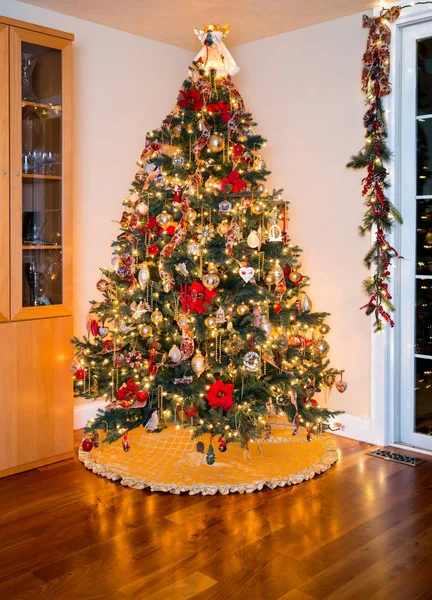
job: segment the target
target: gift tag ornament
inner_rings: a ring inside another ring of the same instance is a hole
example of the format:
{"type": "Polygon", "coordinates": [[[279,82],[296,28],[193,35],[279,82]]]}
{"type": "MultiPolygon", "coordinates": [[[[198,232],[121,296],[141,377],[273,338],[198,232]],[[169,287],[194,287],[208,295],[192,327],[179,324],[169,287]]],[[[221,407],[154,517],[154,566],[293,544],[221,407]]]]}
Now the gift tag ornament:
{"type": "Polygon", "coordinates": [[[239,272],[241,278],[247,283],[254,277],[255,272],[253,268],[251,267],[240,267],[239,272]]]}
{"type": "Polygon", "coordinates": [[[222,307],[221,307],[217,310],[216,315],[216,323],[218,324],[222,324],[226,322],[226,317],[224,311],[222,307]]]}
{"type": "Polygon", "coordinates": [[[270,227],[269,232],[269,241],[272,242],[281,242],[282,240],[282,232],[280,227],[276,224],[275,224],[270,227]]]}
{"type": "Polygon", "coordinates": [[[109,329],[108,327],[99,327],[98,330],[98,334],[101,338],[105,338],[108,333],[109,329]]]}

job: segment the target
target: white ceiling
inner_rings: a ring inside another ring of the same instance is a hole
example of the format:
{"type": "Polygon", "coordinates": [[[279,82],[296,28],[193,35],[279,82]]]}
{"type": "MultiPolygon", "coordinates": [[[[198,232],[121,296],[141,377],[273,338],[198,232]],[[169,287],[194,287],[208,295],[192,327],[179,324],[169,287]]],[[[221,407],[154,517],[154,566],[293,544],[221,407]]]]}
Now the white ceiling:
{"type": "Polygon", "coordinates": [[[228,42],[231,47],[297,29],[314,24],[360,12],[380,4],[379,0],[188,0],[21,0],[27,3],[138,35],[193,51],[200,49],[200,43],[193,33],[193,28],[198,28],[210,23],[225,24],[230,23],[232,27],[228,42]]]}

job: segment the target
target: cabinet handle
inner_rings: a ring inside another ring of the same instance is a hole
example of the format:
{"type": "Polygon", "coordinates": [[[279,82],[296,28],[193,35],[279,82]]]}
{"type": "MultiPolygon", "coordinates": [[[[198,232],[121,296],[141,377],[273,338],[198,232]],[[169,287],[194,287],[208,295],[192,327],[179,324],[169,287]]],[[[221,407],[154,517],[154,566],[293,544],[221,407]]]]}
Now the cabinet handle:
{"type": "Polygon", "coordinates": [[[15,176],[18,177],[20,176],[20,173],[15,173],[15,176]]]}
{"type": "Polygon", "coordinates": [[[3,175],[7,175],[7,171],[2,171],[1,174],[3,175]]]}

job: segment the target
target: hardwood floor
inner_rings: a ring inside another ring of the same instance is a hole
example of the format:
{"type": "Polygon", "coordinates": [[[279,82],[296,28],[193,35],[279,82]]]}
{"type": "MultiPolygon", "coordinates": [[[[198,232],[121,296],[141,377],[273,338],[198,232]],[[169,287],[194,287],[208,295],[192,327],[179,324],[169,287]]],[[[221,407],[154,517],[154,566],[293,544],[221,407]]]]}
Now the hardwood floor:
{"type": "Polygon", "coordinates": [[[432,599],[431,573],[432,545],[432,461],[414,468],[366,456],[368,445],[342,438],[335,438],[341,458],[333,468],[312,481],[291,487],[250,494],[208,497],[154,493],[133,490],[94,475],[73,459],[0,480],[0,599],[5,600],[115,600],[119,599],[150,600],[346,600],[428,600],[432,599]]]}

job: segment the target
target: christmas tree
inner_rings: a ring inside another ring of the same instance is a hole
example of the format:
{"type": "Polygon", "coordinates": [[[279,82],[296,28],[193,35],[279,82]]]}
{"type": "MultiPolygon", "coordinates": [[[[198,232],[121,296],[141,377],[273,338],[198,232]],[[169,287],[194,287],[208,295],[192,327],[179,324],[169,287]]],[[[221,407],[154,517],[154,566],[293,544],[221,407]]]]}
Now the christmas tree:
{"type": "Polygon", "coordinates": [[[87,325],[88,336],[75,340],[75,395],[107,399],[107,405],[87,427],[87,433],[104,428],[110,443],[137,426],[160,432],[169,423],[193,428],[196,437],[206,432],[216,436],[222,451],[231,440],[245,445],[264,435],[268,414],[284,414],[293,424],[294,435],[302,425],[308,438],[326,429],[335,413],[320,405],[314,396],[335,382],[337,371],[329,367],[326,314],[313,312],[311,302],[305,291],[310,282],[300,269],[300,249],[291,243],[287,229],[287,206],[281,190],[268,191],[265,184],[269,172],[259,152],[266,142],[255,130],[255,124],[230,76],[238,69],[222,41],[229,28],[213,26],[195,32],[204,44],[179,92],[176,106],[159,128],[149,133],[120,222],[121,233],[113,243],[111,269],[101,269],[103,275],[96,285],[103,298],[92,303],[87,325]]]}

